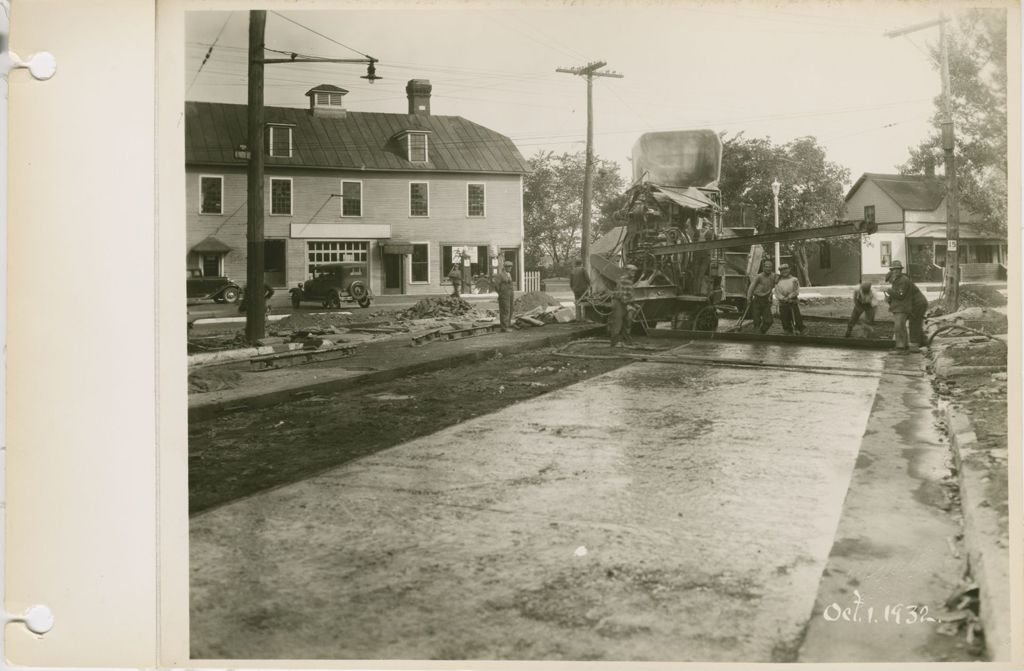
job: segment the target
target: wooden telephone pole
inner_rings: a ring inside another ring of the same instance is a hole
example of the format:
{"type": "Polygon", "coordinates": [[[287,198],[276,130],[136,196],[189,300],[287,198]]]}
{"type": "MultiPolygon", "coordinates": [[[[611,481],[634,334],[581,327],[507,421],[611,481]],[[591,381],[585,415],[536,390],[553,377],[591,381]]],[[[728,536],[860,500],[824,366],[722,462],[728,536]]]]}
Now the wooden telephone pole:
{"type": "Polygon", "coordinates": [[[247,187],[247,245],[246,318],[246,338],[251,344],[265,336],[266,307],[264,269],[264,133],[265,129],[264,106],[264,65],[272,64],[323,62],[328,63],[354,63],[367,64],[367,75],[360,77],[372,83],[381,77],[376,76],[375,65],[379,60],[369,56],[356,59],[333,59],[302,56],[292,52],[288,58],[265,58],[265,31],[267,14],[266,10],[250,10],[249,15],[248,85],[248,149],[235,155],[248,158],[247,187]]]}
{"type": "Polygon", "coordinates": [[[583,203],[581,253],[585,271],[589,277],[591,268],[589,251],[591,232],[591,207],[593,184],[593,104],[592,99],[593,77],[600,77],[623,78],[623,75],[613,71],[603,72],[597,71],[608,64],[603,61],[595,61],[583,66],[568,68],[556,68],[556,72],[576,75],[585,77],[587,82],[587,135],[583,203]]]}
{"type": "Polygon", "coordinates": [[[949,22],[948,18],[942,16],[938,19],[886,32],[886,37],[896,37],[938,25],[940,30],[941,75],[943,108],[941,131],[946,186],[947,228],[946,262],[944,272],[944,306],[948,312],[957,311],[959,303],[959,280],[960,274],[958,254],[959,230],[959,206],[956,161],[954,152],[955,141],[950,84],[948,45],[945,24],[949,22]]]}

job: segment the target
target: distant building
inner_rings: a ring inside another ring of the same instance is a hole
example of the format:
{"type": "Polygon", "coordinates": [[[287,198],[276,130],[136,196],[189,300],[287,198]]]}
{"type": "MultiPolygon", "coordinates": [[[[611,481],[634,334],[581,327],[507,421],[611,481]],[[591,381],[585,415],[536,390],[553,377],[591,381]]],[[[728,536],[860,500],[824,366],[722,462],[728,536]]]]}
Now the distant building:
{"type": "MultiPolygon", "coordinates": [[[[916,281],[941,281],[946,249],[946,190],[944,180],[931,174],[921,175],[903,175],[864,173],[847,193],[844,214],[844,221],[868,220],[878,224],[878,232],[861,238],[859,253],[836,248],[837,242],[810,243],[809,274],[815,285],[854,284],[862,280],[883,281],[892,262],[899,260],[916,281]]],[[[979,281],[999,279],[1007,258],[1006,240],[978,229],[980,218],[960,204],[959,257],[962,281],[979,281]]]]}
{"type": "MultiPolygon", "coordinates": [[[[465,276],[490,275],[502,260],[511,260],[521,287],[523,263],[523,176],[529,169],[526,161],[508,137],[458,116],[435,116],[430,113],[431,83],[419,79],[407,82],[408,114],[353,112],[343,106],[346,89],[324,84],[307,91],[308,108],[267,107],[265,114],[265,274],[270,286],[289,287],[308,278],[316,264],[343,261],[365,263],[372,293],[430,294],[445,291],[454,258],[466,260],[465,276]]],[[[241,104],[186,102],[187,268],[201,268],[205,275],[227,275],[244,284],[246,277],[246,159],[235,157],[247,140],[247,107],[241,104]]]]}

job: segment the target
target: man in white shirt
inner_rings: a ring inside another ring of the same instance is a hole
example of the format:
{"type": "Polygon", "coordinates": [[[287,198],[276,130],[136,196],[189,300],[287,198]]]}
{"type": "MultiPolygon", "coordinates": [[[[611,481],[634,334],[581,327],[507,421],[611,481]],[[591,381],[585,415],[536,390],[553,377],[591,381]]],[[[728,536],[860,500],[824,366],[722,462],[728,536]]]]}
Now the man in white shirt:
{"type": "Polygon", "coordinates": [[[803,335],[805,330],[798,304],[799,282],[796,277],[791,275],[788,264],[782,263],[779,268],[781,276],[776,283],[774,291],[779,305],[779,311],[784,332],[788,335],[793,335],[795,326],[796,334],[803,335]]]}
{"type": "Polygon", "coordinates": [[[863,313],[865,317],[865,323],[869,326],[873,326],[875,321],[876,308],[880,302],[872,288],[872,283],[869,281],[864,281],[853,293],[853,308],[851,316],[847,326],[845,337],[851,337],[853,329],[863,313]]]}

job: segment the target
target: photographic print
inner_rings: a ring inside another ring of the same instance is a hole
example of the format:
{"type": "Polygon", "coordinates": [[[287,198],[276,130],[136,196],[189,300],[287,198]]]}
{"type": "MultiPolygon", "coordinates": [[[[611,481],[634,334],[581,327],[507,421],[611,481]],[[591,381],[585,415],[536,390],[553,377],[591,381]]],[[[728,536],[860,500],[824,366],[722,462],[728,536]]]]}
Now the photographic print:
{"type": "Polygon", "coordinates": [[[1017,14],[1001,4],[679,3],[288,7],[185,11],[183,54],[182,132],[184,171],[184,221],[186,249],[189,651],[195,660],[463,660],[741,662],[954,662],[1010,660],[1010,565],[1009,458],[1020,428],[1007,418],[1009,318],[1018,302],[1008,233],[1019,137],[1007,121],[1020,94],[1007,37],[1018,34],[1017,14]]]}

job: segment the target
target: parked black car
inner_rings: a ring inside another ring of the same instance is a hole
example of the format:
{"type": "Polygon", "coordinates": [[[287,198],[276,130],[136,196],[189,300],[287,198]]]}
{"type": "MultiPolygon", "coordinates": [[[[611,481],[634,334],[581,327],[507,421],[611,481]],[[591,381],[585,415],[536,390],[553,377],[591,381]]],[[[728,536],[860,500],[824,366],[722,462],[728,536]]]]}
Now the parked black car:
{"type": "Polygon", "coordinates": [[[226,277],[220,276],[203,276],[201,268],[188,268],[186,279],[186,291],[187,299],[197,300],[202,299],[211,299],[219,303],[232,303],[238,300],[241,290],[238,284],[226,277]]]}
{"type": "Polygon", "coordinates": [[[323,307],[340,307],[342,302],[354,302],[364,308],[369,307],[372,299],[368,288],[365,265],[356,263],[334,263],[314,266],[314,277],[290,290],[292,307],[299,307],[302,301],[319,301],[323,307]]]}

